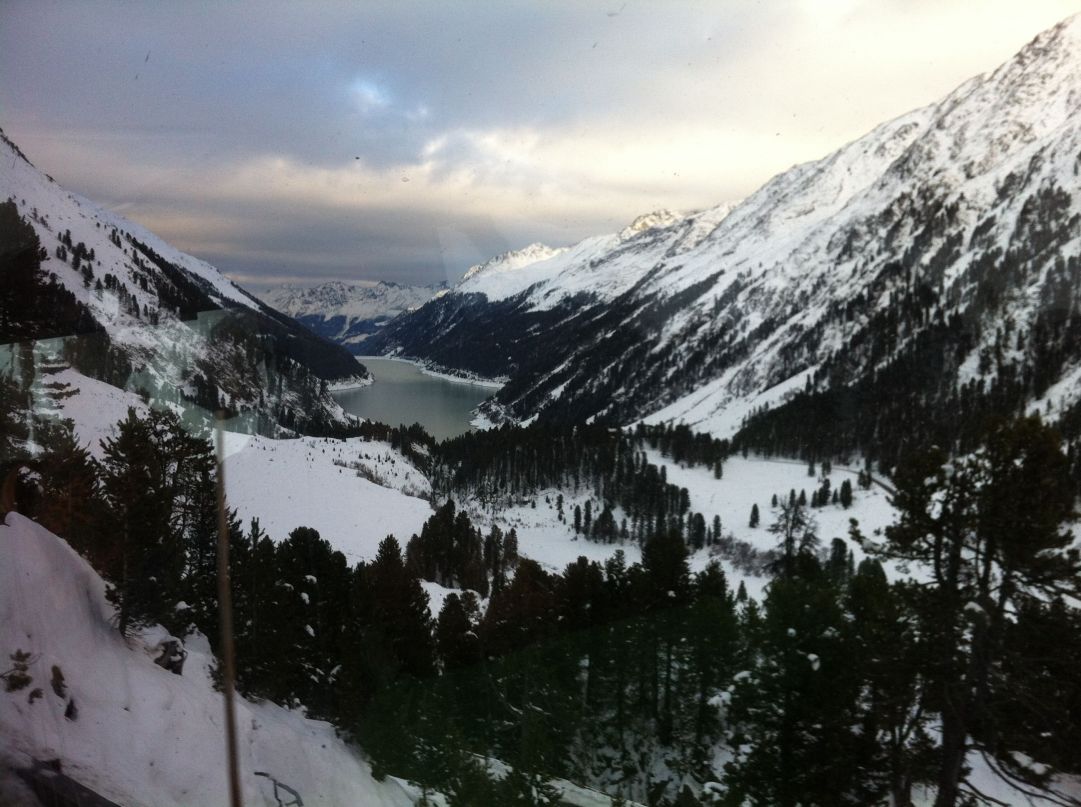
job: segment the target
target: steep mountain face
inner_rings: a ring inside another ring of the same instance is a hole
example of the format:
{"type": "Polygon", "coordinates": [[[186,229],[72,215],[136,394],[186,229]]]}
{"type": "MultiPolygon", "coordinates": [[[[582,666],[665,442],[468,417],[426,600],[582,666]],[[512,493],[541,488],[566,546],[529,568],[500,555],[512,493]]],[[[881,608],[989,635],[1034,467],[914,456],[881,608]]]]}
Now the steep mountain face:
{"type": "Polygon", "coordinates": [[[35,357],[67,363],[86,375],[184,408],[219,409],[248,420],[248,427],[271,433],[281,428],[320,428],[347,417],[327,392],[329,385],[360,383],[368,374],[352,355],[251,296],[204,262],[176,250],[141,227],[64,190],[37,169],[0,133],[0,214],[0,271],[4,280],[0,296],[0,373],[12,374],[28,389],[35,375],[35,357]]]}
{"type": "Polygon", "coordinates": [[[892,120],[817,162],[797,166],[774,178],[742,203],[686,216],[656,215],[615,235],[589,239],[560,253],[490,279],[480,275],[390,326],[368,347],[486,374],[510,376],[490,414],[516,420],[569,417],[626,423],[642,418],[683,422],[724,435],[742,430],[743,440],[764,449],[843,453],[858,449],[888,462],[912,438],[928,438],[959,448],[984,413],[1048,408],[1068,430],[1081,432],[1081,193],[1081,16],[1042,33],[1001,68],[968,81],[940,102],[892,120]]]}
{"type": "Polygon", "coordinates": [[[311,287],[285,285],[272,289],[260,297],[267,305],[297,320],[316,334],[337,343],[358,354],[365,353],[365,340],[396,316],[420,307],[445,289],[445,285],[425,286],[411,286],[382,281],[373,284],[351,283],[334,281],[311,287]]]}

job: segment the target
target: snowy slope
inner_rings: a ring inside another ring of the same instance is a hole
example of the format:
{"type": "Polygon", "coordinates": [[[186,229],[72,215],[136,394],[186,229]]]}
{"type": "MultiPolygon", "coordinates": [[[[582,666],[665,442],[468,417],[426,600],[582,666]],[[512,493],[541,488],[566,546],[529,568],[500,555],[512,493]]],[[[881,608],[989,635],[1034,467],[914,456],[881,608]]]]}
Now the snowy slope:
{"type": "Polygon", "coordinates": [[[418,532],[433,511],[428,500],[430,486],[426,478],[400,454],[385,443],[350,439],[345,441],[306,437],[289,440],[277,440],[255,436],[228,434],[225,474],[228,505],[235,507],[245,526],[254,516],[272,540],[282,541],[299,525],[314,528],[352,563],[374,559],[379,542],[392,533],[403,547],[413,534],[418,532]]]}
{"type": "MultiPolygon", "coordinates": [[[[0,144],[0,151],[5,157],[0,163],[0,196],[14,199],[21,213],[30,217],[43,243],[51,255],[60,233],[70,229],[73,241],[82,241],[96,253],[95,274],[109,273],[125,276],[129,267],[131,255],[125,253],[126,247],[117,247],[108,239],[113,229],[133,236],[200,281],[211,300],[219,305],[232,302],[257,311],[262,308],[260,303],[207,263],[177,250],[144,228],[74,193],[66,191],[24,158],[6,136],[0,144]]],[[[125,332],[125,326],[132,325],[108,301],[97,298],[89,289],[83,289],[82,278],[53,256],[46,265],[47,270],[57,272],[64,285],[71,289],[122,337],[134,335],[125,332]]],[[[156,297],[136,287],[133,291],[141,303],[157,303],[156,297]]]]}
{"type": "MultiPolygon", "coordinates": [[[[282,541],[298,526],[313,527],[352,563],[374,558],[379,541],[393,533],[403,546],[431,514],[431,486],[423,473],[387,443],[360,439],[337,440],[309,437],[278,439],[228,430],[225,435],[227,498],[246,528],[251,518],[258,518],[265,532],[275,541],[282,541]]],[[[142,414],[150,408],[140,396],[83,375],[61,364],[58,371],[43,372],[32,388],[35,414],[70,422],[76,441],[98,459],[102,459],[102,440],[114,435],[115,424],[126,417],[129,407],[142,414]]]]}
{"type": "MultiPolygon", "coordinates": [[[[1069,275],[1081,254],[1081,17],[1074,17],[1042,34],[996,71],[973,78],[936,104],[899,116],[817,162],[799,165],[775,177],[734,208],[723,206],[687,217],[658,215],[644,228],[588,239],[556,256],[508,272],[468,279],[452,292],[397,321],[377,338],[378,349],[486,374],[511,376],[489,415],[523,421],[539,413],[630,422],[639,419],[683,421],[703,430],[731,433],[754,401],[775,403],[803,386],[808,373],[820,371],[813,383],[848,383],[867,378],[937,321],[963,323],[966,353],[934,383],[946,388],[983,375],[990,385],[996,368],[979,370],[981,353],[996,350],[996,328],[1008,321],[1021,334],[1033,332],[1055,294],[1051,271],[1059,261],[1069,275]],[[882,321],[893,300],[922,308],[902,322],[882,321]],[[499,343],[486,348],[484,334],[500,333],[499,343]]],[[[1004,355],[1017,369],[1033,362],[1040,347],[1032,341],[1004,355]]],[[[1078,402],[1081,387],[1056,387],[1056,409],[1078,402]]],[[[1081,368],[1081,347],[1070,344],[1064,374],[1081,368]]]]}
{"type": "MultiPolygon", "coordinates": [[[[0,693],[0,780],[13,778],[11,769],[29,766],[32,760],[60,759],[64,773],[117,803],[212,807],[227,804],[221,695],[213,689],[210,673],[212,662],[205,640],[190,640],[183,676],[175,675],[154,664],[155,646],[165,634],[151,629],[127,644],[109,622],[112,611],[104,599],[104,583],[66,543],[14,512],[0,528],[0,647],[6,656],[18,649],[31,654],[29,673],[34,680],[26,689],[0,693]],[[50,685],[54,665],[62,671],[67,693],[60,697],[50,685]],[[78,713],[74,720],[65,718],[65,709],[72,700],[78,713]],[[30,703],[28,694],[40,686],[44,694],[30,703]]],[[[263,770],[298,791],[307,805],[363,805],[402,807],[415,803],[412,795],[395,782],[376,783],[366,762],[337,738],[331,726],[269,704],[239,701],[237,711],[244,804],[275,806],[271,785],[253,772],[263,770]]]]}
{"type": "MultiPolygon", "coordinates": [[[[55,413],[57,418],[71,421],[74,434],[79,444],[88,448],[91,454],[99,459],[103,456],[101,442],[105,438],[113,436],[115,425],[126,417],[130,407],[141,415],[148,411],[148,405],[137,395],[85,376],[69,368],[58,373],[46,376],[46,382],[61,386],[52,388],[61,390],[55,413]]],[[[35,412],[44,413],[40,406],[35,405],[35,412]]]]}
{"type": "MultiPolygon", "coordinates": [[[[212,410],[222,403],[257,414],[270,423],[299,422],[306,419],[341,420],[344,413],[321,389],[321,381],[362,380],[367,372],[347,352],[318,337],[245,292],[205,262],[180,252],[138,225],[64,189],[37,168],[0,131],[0,200],[9,199],[40,241],[42,283],[51,277],[85,312],[77,327],[48,336],[83,334],[78,360],[96,373],[115,376],[121,369],[117,356],[131,368],[125,377],[102,379],[132,389],[144,389],[158,398],[176,403],[193,402],[212,410]],[[74,267],[75,247],[81,243],[85,257],[74,267]],[[88,333],[108,341],[91,347],[88,333]]],[[[3,313],[18,321],[19,303],[5,299],[0,305],[14,309],[3,313]]]]}
{"type": "MultiPolygon", "coordinates": [[[[246,528],[251,518],[258,518],[265,532],[275,541],[282,541],[298,526],[313,527],[352,563],[374,558],[379,541],[393,533],[403,546],[432,513],[430,484],[422,472],[386,443],[353,438],[344,441],[310,437],[276,439],[228,430],[225,435],[227,498],[246,528]]],[[[70,422],[77,442],[100,460],[103,440],[114,435],[115,424],[126,417],[129,407],[142,414],[150,408],[139,396],[85,376],[68,368],[44,374],[42,383],[33,387],[35,413],[70,422]]]]}
{"type": "Polygon", "coordinates": [[[362,351],[364,341],[394,317],[420,307],[443,290],[443,286],[411,286],[381,281],[374,283],[351,283],[334,281],[311,287],[284,285],[271,289],[260,298],[271,307],[299,321],[317,334],[345,346],[356,353],[362,351]]]}

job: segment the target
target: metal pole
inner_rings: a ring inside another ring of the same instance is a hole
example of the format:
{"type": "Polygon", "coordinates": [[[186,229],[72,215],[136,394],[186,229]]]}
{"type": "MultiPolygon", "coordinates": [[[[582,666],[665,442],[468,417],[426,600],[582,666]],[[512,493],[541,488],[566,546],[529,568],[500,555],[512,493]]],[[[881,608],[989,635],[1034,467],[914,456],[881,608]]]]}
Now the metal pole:
{"type": "Polygon", "coordinates": [[[234,655],[231,592],[229,573],[229,530],[225,504],[224,447],[224,412],[218,411],[216,419],[218,531],[217,564],[218,596],[220,617],[221,653],[223,670],[222,683],[224,701],[229,790],[231,807],[239,807],[243,804],[238,763],[236,722],[234,708],[235,659],[234,655]]]}

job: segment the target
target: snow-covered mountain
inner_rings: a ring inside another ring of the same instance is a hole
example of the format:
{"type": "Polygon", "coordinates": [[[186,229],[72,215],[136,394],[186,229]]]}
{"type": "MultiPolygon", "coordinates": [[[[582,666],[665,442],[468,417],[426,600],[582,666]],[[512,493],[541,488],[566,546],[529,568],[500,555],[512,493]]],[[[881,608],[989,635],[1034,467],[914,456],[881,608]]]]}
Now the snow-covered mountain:
{"type": "Polygon", "coordinates": [[[367,371],[345,350],[323,339],[245,292],[205,262],[177,250],[138,225],[64,189],[30,163],[14,143],[0,133],[0,201],[0,241],[5,279],[4,293],[0,295],[0,322],[7,346],[0,347],[0,371],[28,378],[34,375],[33,357],[48,354],[92,377],[184,407],[193,404],[205,410],[226,409],[230,414],[246,416],[251,427],[266,430],[342,420],[343,412],[326,391],[329,385],[356,383],[367,378],[367,371]],[[38,343],[35,349],[15,348],[16,344],[38,343]]]}
{"type": "Polygon", "coordinates": [[[469,290],[475,288],[495,296],[494,285],[507,280],[506,276],[537,263],[546,261],[567,251],[566,248],[555,248],[539,243],[532,243],[524,248],[500,254],[482,263],[474,265],[465,272],[459,284],[459,288],[469,290]]]}
{"type": "Polygon", "coordinates": [[[481,293],[490,301],[506,300],[540,284],[544,285],[542,308],[551,308],[569,296],[585,291],[603,299],[612,299],[633,284],[640,275],[637,247],[675,228],[676,237],[669,250],[674,253],[697,246],[736,205],[730,203],[687,216],[661,210],[639,216],[619,233],[589,238],[569,247],[554,248],[535,243],[517,251],[507,252],[469,269],[454,290],[458,295],[481,293]]]}
{"type": "Polygon", "coordinates": [[[355,353],[364,353],[364,341],[396,316],[420,307],[441,292],[446,286],[412,286],[383,281],[372,283],[349,283],[341,281],[333,281],[310,287],[304,287],[288,284],[271,289],[260,296],[263,301],[276,310],[296,319],[315,333],[344,346],[355,353]]]}
{"type": "Polygon", "coordinates": [[[588,239],[558,254],[497,275],[481,273],[389,327],[367,347],[488,375],[509,375],[491,413],[519,421],[540,415],[630,422],[642,418],[677,421],[729,435],[754,411],[759,442],[806,449],[808,440],[835,440],[821,449],[870,449],[885,434],[921,427],[930,406],[961,423],[997,406],[1077,411],[1081,386],[1081,17],[1073,17],[1038,36],[998,70],[971,79],[939,102],[900,116],[816,162],[797,166],[775,177],[741,203],[685,216],[657,213],[616,234],[588,239]],[[778,404],[793,397],[804,407],[799,418],[778,404]]]}

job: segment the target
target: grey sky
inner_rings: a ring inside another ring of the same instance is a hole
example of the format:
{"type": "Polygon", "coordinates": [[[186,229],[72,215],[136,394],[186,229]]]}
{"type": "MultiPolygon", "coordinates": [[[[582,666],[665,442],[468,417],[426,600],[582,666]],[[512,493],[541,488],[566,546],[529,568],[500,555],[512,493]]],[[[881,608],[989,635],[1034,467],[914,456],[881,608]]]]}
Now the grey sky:
{"type": "Polygon", "coordinates": [[[781,169],[821,156],[889,118],[936,99],[971,75],[994,68],[1044,28],[1077,11],[1076,0],[768,0],[556,2],[225,3],[52,3],[7,1],[0,5],[0,124],[37,165],[69,188],[104,203],[253,287],[286,280],[377,279],[422,282],[456,279],[469,264],[534,240],[558,244],[621,227],[637,214],[661,207],[689,210],[743,197],[781,169]]]}

